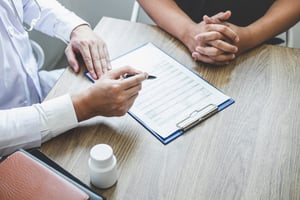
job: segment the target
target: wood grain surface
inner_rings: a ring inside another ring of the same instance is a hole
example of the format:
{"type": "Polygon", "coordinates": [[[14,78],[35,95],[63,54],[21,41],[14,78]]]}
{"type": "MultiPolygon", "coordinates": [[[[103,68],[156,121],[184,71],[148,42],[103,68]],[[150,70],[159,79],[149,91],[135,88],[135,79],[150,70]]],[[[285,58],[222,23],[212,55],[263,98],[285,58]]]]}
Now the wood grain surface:
{"type": "MultiPolygon", "coordinates": [[[[94,30],[107,42],[112,59],[147,42],[152,42],[186,66],[196,71],[205,79],[235,100],[234,104],[205,121],[167,145],[161,143],[129,115],[109,118],[97,117],[83,123],[78,127],[42,145],[41,150],[66,169],[84,182],[89,185],[88,163],[89,151],[95,144],[104,143],[111,145],[118,161],[118,183],[107,190],[100,190],[91,186],[110,200],[183,200],[300,200],[300,54],[300,50],[281,47],[264,45],[246,53],[227,66],[217,67],[194,62],[186,48],[178,41],[157,27],[110,18],[103,18],[94,30]]],[[[92,85],[82,74],[76,75],[68,68],[46,99],[49,99],[67,93],[75,93],[92,85]]]]}

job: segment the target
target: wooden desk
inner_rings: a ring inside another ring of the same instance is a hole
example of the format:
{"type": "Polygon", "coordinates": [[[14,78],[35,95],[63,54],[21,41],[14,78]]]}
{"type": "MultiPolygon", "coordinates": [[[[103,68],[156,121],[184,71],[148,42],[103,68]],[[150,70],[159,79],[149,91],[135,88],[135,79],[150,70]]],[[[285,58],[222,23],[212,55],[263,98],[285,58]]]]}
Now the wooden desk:
{"type": "MultiPolygon", "coordinates": [[[[130,116],[108,118],[98,117],[85,122],[81,126],[42,145],[41,150],[76,176],[90,186],[87,163],[90,149],[93,145],[100,143],[106,143],[112,146],[118,161],[118,183],[110,189],[98,191],[109,199],[151,200],[203,200],[246,200],[267,199],[300,200],[300,194],[300,50],[273,46],[262,46],[238,58],[230,65],[223,67],[205,66],[194,62],[187,51],[178,41],[156,27],[108,18],[103,18],[95,30],[107,42],[112,59],[146,42],[152,42],[184,64],[200,73],[204,78],[237,101],[225,110],[215,115],[167,145],[161,143],[130,116]]],[[[75,92],[91,85],[82,75],[76,76],[67,69],[47,98],[51,98],[67,92],[75,92]]]]}

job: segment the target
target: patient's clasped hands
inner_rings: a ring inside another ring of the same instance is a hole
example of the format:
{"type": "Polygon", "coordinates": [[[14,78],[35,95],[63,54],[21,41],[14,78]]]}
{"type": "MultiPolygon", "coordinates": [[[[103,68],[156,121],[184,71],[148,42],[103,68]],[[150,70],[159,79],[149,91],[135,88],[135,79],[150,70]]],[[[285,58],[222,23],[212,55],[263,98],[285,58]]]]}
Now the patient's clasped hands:
{"type": "Polygon", "coordinates": [[[211,17],[205,16],[203,17],[203,21],[197,24],[193,28],[194,30],[190,31],[191,37],[186,44],[192,54],[192,56],[195,60],[200,61],[207,63],[219,65],[223,65],[227,64],[234,59],[239,51],[238,44],[239,40],[239,36],[235,30],[231,28],[230,24],[225,21],[230,18],[231,14],[230,10],[225,12],[221,12],[211,17]]]}

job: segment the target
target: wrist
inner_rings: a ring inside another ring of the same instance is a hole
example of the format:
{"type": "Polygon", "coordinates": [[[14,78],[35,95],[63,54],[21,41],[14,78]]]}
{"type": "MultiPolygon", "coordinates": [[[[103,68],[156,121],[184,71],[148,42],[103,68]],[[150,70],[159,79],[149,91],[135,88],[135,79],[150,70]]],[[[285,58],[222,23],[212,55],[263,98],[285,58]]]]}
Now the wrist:
{"type": "Polygon", "coordinates": [[[87,29],[91,30],[91,28],[89,24],[81,24],[77,26],[72,30],[70,37],[71,38],[78,33],[87,29]]]}
{"type": "Polygon", "coordinates": [[[239,35],[239,39],[240,39],[238,43],[238,54],[241,54],[255,47],[259,44],[255,37],[252,36],[254,36],[251,28],[249,27],[242,27],[240,30],[239,35]]]}
{"type": "Polygon", "coordinates": [[[88,96],[89,90],[86,91],[88,92],[81,93],[76,95],[72,95],[71,98],[74,108],[78,121],[79,122],[83,121],[92,117],[92,110],[93,110],[88,102],[88,96]]]}
{"type": "Polygon", "coordinates": [[[199,29],[198,24],[196,24],[193,22],[185,27],[182,31],[178,38],[192,53],[195,50],[191,47],[195,45],[192,44],[195,44],[195,36],[201,32],[195,32],[195,30],[199,31],[199,29]]]}

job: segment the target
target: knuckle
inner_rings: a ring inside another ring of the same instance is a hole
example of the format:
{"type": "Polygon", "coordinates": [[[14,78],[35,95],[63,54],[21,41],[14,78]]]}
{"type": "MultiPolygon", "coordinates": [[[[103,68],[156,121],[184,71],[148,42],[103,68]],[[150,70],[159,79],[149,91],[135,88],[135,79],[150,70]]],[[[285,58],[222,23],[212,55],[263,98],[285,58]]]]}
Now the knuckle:
{"type": "Polygon", "coordinates": [[[107,48],[107,47],[106,43],[105,43],[101,41],[100,44],[101,47],[103,48],[107,48]]]}
{"type": "Polygon", "coordinates": [[[88,41],[86,40],[82,40],[80,41],[79,42],[80,46],[84,47],[88,47],[88,41]]]}
{"type": "Polygon", "coordinates": [[[142,80],[141,79],[143,78],[139,77],[135,77],[134,82],[135,85],[139,85],[140,84],[142,80]]]}
{"type": "Polygon", "coordinates": [[[127,111],[128,111],[127,106],[123,105],[119,105],[119,106],[115,108],[115,115],[117,116],[121,116],[125,115],[127,111]]]}
{"type": "Polygon", "coordinates": [[[219,53],[219,51],[218,50],[214,48],[214,49],[211,50],[211,54],[214,55],[218,55],[219,53]]]}
{"type": "Polygon", "coordinates": [[[119,95],[115,97],[115,103],[121,106],[124,102],[124,97],[120,95],[119,95]]]}
{"type": "MultiPolygon", "coordinates": [[[[138,87],[138,91],[141,91],[142,89],[142,84],[139,84],[138,87]]],[[[137,93],[138,95],[138,92],[137,93]]]]}
{"type": "Polygon", "coordinates": [[[223,37],[223,36],[220,32],[216,32],[216,38],[222,39],[223,37]]]}
{"type": "Polygon", "coordinates": [[[112,94],[112,95],[116,95],[116,94],[120,93],[120,85],[118,84],[114,84],[110,86],[110,90],[112,94]]]}
{"type": "Polygon", "coordinates": [[[88,56],[83,56],[83,61],[84,59],[85,63],[91,63],[92,62],[92,58],[88,56]]]}
{"type": "Polygon", "coordinates": [[[224,26],[220,26],[220,30],[221,32],[225,32],[227,29],[228,28],[224,26]]]}
{"type": "Polygon", "coordinates": [[[120,113],[121,115],[125,115],[128,109],[127,110],[127,106],[123,105],[120,107],[120,113]]]}
{"type": "Polygon", "coordinates": [[[101,59],[97,56],[93,56],[92,59],[94,62],[102,61],[104,59],[101,59]]]}
{"type": "Polygon", "coordinates": [[[87,43],[91,45],[93,46],[97,44],[98,42],[94,39],[91,40],[87,43]]]}
{"type": "Polygon", "coordinates": [[[222,46],[222,42],[219,40],[217,40],[216,39],[215,44],[217,47],[221,47],[222,46]]]}

